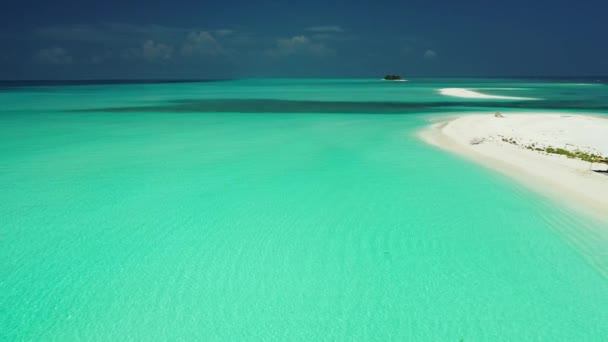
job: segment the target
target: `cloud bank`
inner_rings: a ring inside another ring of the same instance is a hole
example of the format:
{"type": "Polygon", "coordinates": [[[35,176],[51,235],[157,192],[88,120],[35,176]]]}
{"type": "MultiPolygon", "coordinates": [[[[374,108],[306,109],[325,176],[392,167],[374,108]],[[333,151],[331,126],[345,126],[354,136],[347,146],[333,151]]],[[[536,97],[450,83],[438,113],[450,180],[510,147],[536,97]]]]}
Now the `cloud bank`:
{"type": "Polygon", "coordinates": [[[324,44],[323,43],[315,42],[306,36],[302,35],[298,35],[290,38],[277,40],[275,46],[267,51],[267,55],[275,57],[283,57],[295,55],[303,55],[319,57],[331,56],[335,55],[335,51],[324,44]]]}
{"type": "Polygon", "coordinates": [[[437,57],[437,53],[433,50],[429,50],[431,49],[424,51],[423,57],[426,59],[435,59],[437,57]]]}

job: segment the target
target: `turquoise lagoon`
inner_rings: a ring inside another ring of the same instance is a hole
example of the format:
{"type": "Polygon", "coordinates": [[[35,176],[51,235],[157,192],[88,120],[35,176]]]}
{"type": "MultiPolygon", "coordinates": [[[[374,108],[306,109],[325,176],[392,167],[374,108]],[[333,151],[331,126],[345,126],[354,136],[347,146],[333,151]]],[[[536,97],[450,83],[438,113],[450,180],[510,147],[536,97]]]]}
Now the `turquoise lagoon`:
{"type": "Polygon", "coordinates": [[[50,84],[2,84],[0,93],[0,341],[148,341],[159,340],[248,341],[252,340],[351,341],[608,341],[608,236],[605,224],[568,210],[505,177],[422,143],[415,134],[434,117],[462,112],[545,111],[592,112],[608,116],[608,87],[602,80],[421,79],[387,83],[379,80],[311,80],[287,79],[176,83],[50,84]],[[445,87],[462,87],[492,94],[542,98],[537,101],[477,100],[443,97],[436,90],[445,87]]]}

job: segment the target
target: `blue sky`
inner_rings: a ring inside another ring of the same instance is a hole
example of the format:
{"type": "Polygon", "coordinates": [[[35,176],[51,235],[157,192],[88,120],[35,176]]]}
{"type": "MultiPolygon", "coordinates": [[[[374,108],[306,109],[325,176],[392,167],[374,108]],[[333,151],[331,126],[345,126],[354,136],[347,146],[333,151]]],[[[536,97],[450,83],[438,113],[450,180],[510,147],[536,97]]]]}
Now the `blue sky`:
{"type": "Polygon", "coordinates": [[[375,77],[390,73],[418,76],[608,75],[608,1],[529,1],[515,0],[507,2],[470,1],[321,1],[315,0],[295,2],[259,1],[125,1],[26,0],[5,4],[0,14],[0,79],[179,78],[300,77],[375,77]]]}

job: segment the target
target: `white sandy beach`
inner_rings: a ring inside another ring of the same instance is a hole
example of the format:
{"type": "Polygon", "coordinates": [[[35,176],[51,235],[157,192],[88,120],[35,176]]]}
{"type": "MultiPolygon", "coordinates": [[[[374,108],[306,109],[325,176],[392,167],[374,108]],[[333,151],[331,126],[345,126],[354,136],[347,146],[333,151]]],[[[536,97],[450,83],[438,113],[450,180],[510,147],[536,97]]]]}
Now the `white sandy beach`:
{"type": "Polygon", "coordinates": [[[469,89],[461,88],[443,88],[438,90],[440,94],[446,96],[463,98],[480,99],[496,99],[519,100],[538,100],[535,98],[520,97],[508,96],[494,95],[486,94],[475,91],[469,89]]]}
{"type": "Polygon", "coordinates": [[[530,113],[504,114],[503,118],[495,117],[493,113],[450,117],[443,121],[434,124],[421,133],[421,137],[427,142],[446,150],[456,153],[514,178],[532,189],[549,196],[569,206],[583,210],[608,220],[608,173],[599,173],[592,170],[606,170],[608,165],[600,163],[591,163],[556,154],[551,154],[526,148],[531,145],[543,149],[549,147],[583,151],[608,157],[608,119],[586,115],[579,115],[552,113],[530,113]]]}

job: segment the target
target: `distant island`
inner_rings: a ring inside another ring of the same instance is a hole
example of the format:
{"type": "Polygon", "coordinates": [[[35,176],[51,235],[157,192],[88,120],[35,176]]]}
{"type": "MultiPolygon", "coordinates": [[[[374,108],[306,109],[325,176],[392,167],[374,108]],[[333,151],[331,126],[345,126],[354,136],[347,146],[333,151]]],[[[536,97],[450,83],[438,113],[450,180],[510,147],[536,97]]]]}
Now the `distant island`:
{"type": "Polygon", "coordinates": [[[397,75],[386,75],[384,78],[384,80],[401,80],[401,77],[397,75]]]}

